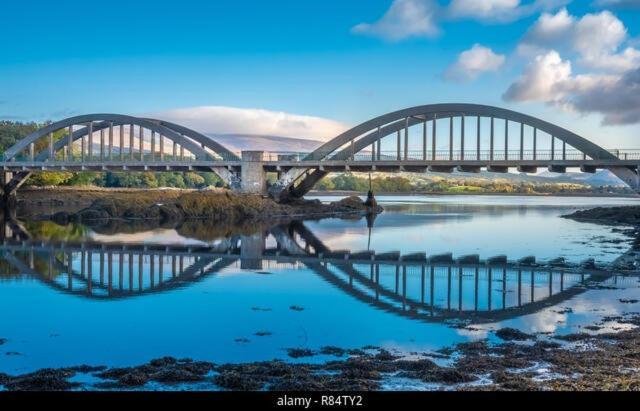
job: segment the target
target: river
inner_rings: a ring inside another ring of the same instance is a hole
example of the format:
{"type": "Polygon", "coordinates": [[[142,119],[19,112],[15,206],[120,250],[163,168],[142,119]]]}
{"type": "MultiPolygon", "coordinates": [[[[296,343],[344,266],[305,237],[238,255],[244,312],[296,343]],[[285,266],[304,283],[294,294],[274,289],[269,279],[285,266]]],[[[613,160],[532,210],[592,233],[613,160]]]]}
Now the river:
{"type": "MultiPolygon", "coordinates": [[[[301,362],[318,362],[336,359],[326,353],[297,359],[289,357],[287,349],[332,346],[345,348],[382,347],[402,353],[432,352],[457,343],[485,338],[497,340],[492,331],[506,326],[541,335],[575,333],[594,323],[630,310],[639,285],[637,278],[603,274],[598,277],[599,288],[582,286],[593,274],[576,266],[590,257],[602,268],[629,250],[631,239],[610,227],[560,218],[571,211],[599,206],[638,204],[636,199],[622,198],[483,196],[392,196],[377,198],[386,211],[373,220],[335,218],[282,224],[250,232],[219,234],[169,228],[163,229],[96,230],[80,226],[58,226],[49,222],[21,222],[4,241],[0,280],[0,372],[19,374],[43,368],[81,365],[131,366],[164,356],[230,363],[277,359],[301,362]],[[528,269],[512,264],[525,256],[534,256],[540,266],[528,269]],[[564,256],[566,265],[552,268],[545,263],[564,256]],[[493,265],[485,261],[504,255],[510,263],[493,265]],[[472,256],[456,265],[455,258],[478,254],[479,263],[472,256]],[[24,230],[30,239],[15,239],[18,230],[24,230]],[[424,263],[424,255],[436,258],[424,263]]],[[[604,321],[600,332],[625,327],[613,321],[604,321]]]]}

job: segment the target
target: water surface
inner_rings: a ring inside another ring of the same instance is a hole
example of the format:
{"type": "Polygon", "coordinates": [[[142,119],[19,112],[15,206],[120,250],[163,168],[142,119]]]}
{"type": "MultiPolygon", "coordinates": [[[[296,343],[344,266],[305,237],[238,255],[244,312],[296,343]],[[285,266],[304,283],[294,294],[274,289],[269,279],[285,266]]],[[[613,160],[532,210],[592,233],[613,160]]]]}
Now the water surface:
{"type": "MultiPolygon", "coordinates": [[[[318,348],[329,345],[352,349],[372,345],[408,352],[428,351],[479,338],[495,338],[490,331],[507,325],[537,333],[569,333],[607,317],[627,313],[635,305],[619,301],[638,297],[638,279],[574,268],[584,259],[593,258],[601,268],[627,252],[631,240],[609,227],[559,218],[574,210],[597,206],[637,204],[634,199],[543,197],[438,196],[379,197],[386,211],[374,219],[330,219],[292,223],[226,235],[182,227],[118,230],[25,221],[9,230],[2,252],[0,286],[0,337],[7,340],[0,348],[0,372],[21,373],[41,368],[84,364],[116,366],[133,365],[166,355],[218,362],[244,362],[277,358],[295,361],[323,361],[332,357],[320,356],[295,360],[288,358],[286,348],[318,348]],[[451,252],[453,259],[476,253],[481,262],[460,264],[422,259],[451,252]],[[542,266],[526,270],[513,264],[517,259],[533,255],[542,266]],[[570,267],[549,268],[544,263],[563,256],[570,267]],[[510,264],[486,265],[486,260],[499,255],[506,256],[510,264]],[[17,238],[21,229],[32,238],[17,238]]],[[[612,319],[604,324],[609,330],[624,327],[612,319]]]]}

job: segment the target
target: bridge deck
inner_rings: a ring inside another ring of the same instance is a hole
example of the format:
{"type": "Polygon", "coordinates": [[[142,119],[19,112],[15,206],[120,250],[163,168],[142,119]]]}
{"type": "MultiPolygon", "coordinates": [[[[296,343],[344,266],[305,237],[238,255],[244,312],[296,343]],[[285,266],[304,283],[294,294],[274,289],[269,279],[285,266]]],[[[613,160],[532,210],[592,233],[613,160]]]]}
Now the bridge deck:
{"type": "MultiPolygon", "coordinates": [[[[640,159],[630,160],[596,160],[592,159],[580,160],[429,160],[406,159],[408,160],[324,160],[296,161],[292,160],[270,161],[263,161],[263,167],[268,171],[278,171],[283,169],[300,168],[315,168],[328,171],[342,171],[351,169],[400,171],[404,170],[425,169],[429,167],[456,168],[483,168],[492,167],[505,168],[530,167],[545,168],[550,166],[572,168],[605,168],[617,166],[630,167],[640,167],[640,159]]],[[[0,168],[5,171],[109,171],[210,171],[212,167],[221,167],[235,170],[239,170],[242,165],[241,161],[220,160],[216,161],[197,160],[195,161],[147,161],[143,162],[127,161],[94,161],[90,162],[50,161],[34,161],[0,162],[0,168]]]]}

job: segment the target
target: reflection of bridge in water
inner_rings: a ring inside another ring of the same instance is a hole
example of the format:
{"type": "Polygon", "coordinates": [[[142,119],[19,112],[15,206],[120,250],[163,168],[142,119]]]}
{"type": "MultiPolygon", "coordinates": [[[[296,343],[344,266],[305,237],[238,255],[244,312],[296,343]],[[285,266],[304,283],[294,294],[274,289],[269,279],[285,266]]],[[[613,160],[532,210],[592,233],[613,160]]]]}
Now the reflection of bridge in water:
{"type": "Polygon", "coordinates": [[[533,256],[514,261],[502,255],[483,260],[476,255],[464,256],[454,259],[451,254],[427,255],[423,253],[411,254],[337,251],[329,249],[300,222],[273,227],[268,232],[234,237],[206,246],[176,246],[87,242],[75,243],[21,239],[5,240],[0,247],[3,257],[17,272],[29,275],[64,293],[100,300],[131,298],[180,288],[230,269],[270,270],[306,267],[327,282],[361,301],[380,309],[402,316],[428,321],[449,318],[467,319],[478,322],[498,320],[534,312],[568,299],[584,291],[587,283],[604,281],[614,278],[616,273],[605,268],[598,269],[590,263],[581,267],[562,265],[560,260],[538,265],[533,256]]]}

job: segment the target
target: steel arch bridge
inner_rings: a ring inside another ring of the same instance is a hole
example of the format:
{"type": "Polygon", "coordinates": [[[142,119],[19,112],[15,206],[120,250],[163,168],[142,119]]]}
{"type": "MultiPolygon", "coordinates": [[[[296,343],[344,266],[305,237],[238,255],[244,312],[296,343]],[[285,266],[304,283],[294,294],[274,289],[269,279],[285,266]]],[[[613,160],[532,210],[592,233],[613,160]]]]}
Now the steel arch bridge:
{"type": "Polygon", "coordinates": [[[77,116],[53,123],[27,136],[6,151],[0,163],[3,173],[3,190],[5,197],[14,193],[32,172],[49,170],[140,171],[214,171],[233,188],[254,193],[267,193],[266,172],[278,172],[278,182],[268,189],[271,195],[280,200],[304,196],[323,177],[332,171],[449,172],[478,172],[482,169],[502,173],[516,167],[520,172],[536,172],[539,167],[556,172],[565,172],[567,168],[579,168],[585,172],[608,169],[635,190],[639,191],[638,168],[640,161],[640,150],[607,150],[568,130],[540,119],[513,111],[491,106],[472,104],[433,104],[413,107],[382,115],[358,125],[327,142],[311,153],[245,151],[240,155],[229,150],[210,137],[185,127],[165,121],[117,114],[92,114],[77,116]]]}
{"type": "Polygon", "coordinates": [[[496,107],[475,104],[448,103],[417,106],[396,111],[371,119],[346,131],[300,159],[300,164],[306,166],[293,168],[279,180],[279,189],[283,197],[301,197],[329,172],[339,170],[370,171],[389,171],[478,172],[483,168],[495,172],[507,172],[509,168],[516,168],[521,172],[535,172],[542,166],[554,172],[566,172],[567,167],[578,167],[584,172],[594,172],[598,169],[608,169],[637,192],[639,186],[638,173],[640,153],[633,150],[607,150],[568,130],[540,119],[514,111],[496,107]]]}
{"type": "Polygon", "coordinates": [[[3,190],[6,197],[19,188],[33,171],[62,170],[76,171],[91,170],[103,171],[110,170],[184,170],[213,171],[230,184],[234,185],[234,175],[230,167],[220,166],[220,162],[233,163],[241,160],[238,156],[218,143],[210,137],[185,127],[167,121],[116,114],[99,113],[76,116],[52,123],[30,134],[5,151],[1,164],[5,173],[3,190]]]}

